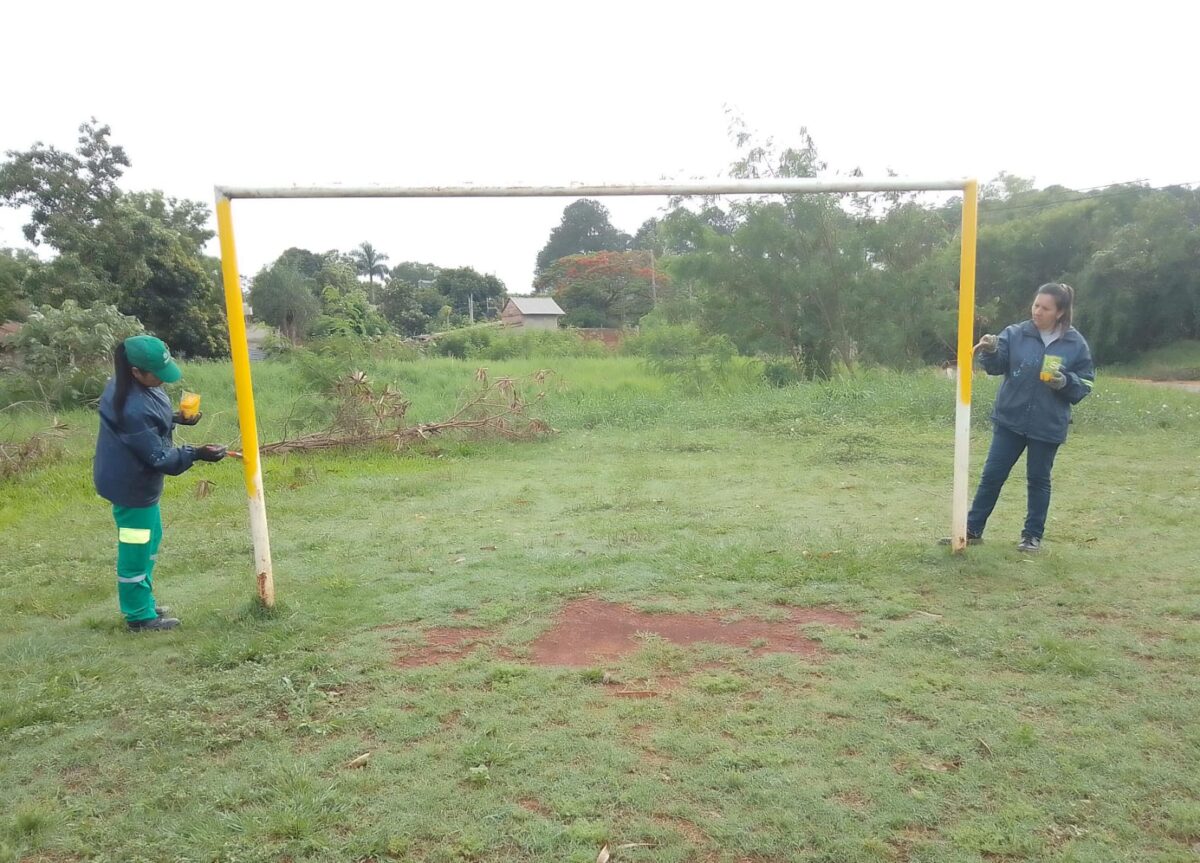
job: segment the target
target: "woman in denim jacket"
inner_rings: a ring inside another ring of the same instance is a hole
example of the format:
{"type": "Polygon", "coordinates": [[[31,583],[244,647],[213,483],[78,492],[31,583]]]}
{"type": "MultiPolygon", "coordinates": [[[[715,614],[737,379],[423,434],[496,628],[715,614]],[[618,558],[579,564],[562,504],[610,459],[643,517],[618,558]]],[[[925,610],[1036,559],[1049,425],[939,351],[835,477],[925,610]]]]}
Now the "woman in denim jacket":
{"type": "Polygon", "coordinates": [[[1040,551],[1051,495],[1051,473],[1057,449],[1066,439],[1072,406],[1087,396],[1094,386],[1094,366],[1086,339],[1071,326],[1074,291],[1068,284],[1050,283],[1039,286],[1032,305],[1031,319],[1008,327],[998,335],[984,335],[975,348],[980,366],[990,375],[1004,375],[991,417],[994,430],[991,445],[967,521],[967,542],[978,545],[1004,483],[1022,452],[1027,452],[1027,513],[1018,549],[1027,552],[1040,551]]]}

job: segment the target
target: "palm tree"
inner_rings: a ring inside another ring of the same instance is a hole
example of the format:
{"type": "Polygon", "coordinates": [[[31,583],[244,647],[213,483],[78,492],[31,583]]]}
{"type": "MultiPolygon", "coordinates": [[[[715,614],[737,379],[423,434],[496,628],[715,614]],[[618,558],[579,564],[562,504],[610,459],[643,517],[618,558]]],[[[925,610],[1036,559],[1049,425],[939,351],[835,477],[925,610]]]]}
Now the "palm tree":
{"type": "Polygon", "coordinates": [[[359,275],[367,275],[370,283],[370,298],[373,305],[375,303],[374,276],[378,274],[381,278],[381,283],[389,271],[383,262],[387,261],[389,256],[376,250],[369,242],[362,242],[360,246],[352,250],[350,254],[359,275]]]}

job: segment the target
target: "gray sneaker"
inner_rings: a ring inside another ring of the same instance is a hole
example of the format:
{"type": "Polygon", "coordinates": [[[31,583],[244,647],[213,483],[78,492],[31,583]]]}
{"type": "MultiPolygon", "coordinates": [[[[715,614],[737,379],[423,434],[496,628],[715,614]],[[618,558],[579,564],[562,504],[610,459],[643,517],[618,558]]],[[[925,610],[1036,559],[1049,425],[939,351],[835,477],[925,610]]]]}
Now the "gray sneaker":
{"type": "Polygon", "coordinates": [[[1039,538],[1023,534],[1017,548],[1020,551],[1028,553],[1036,553],[1041,551],[1041,539],[1039,538]]]}

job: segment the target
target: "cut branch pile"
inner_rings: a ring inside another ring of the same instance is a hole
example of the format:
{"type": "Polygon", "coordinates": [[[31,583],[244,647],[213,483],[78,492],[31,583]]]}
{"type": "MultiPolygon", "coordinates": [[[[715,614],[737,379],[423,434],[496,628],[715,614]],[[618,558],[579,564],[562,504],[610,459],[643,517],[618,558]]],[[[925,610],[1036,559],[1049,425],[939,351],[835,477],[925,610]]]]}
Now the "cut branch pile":
{"type": "Polygon", "coordinates": [[[259,452],[264,456],[304,451],[363,446],[387,442],[397,450],[434,437],[452,434],[474,439],[501,438],[516,440],[530,440],[556,431],[544,421],[527,415],[527,408],[545,398],[545,385],[552,372],[545,369],[522,379],[503,377],[491,381],[485,368],[476,371],[474,388],[466,394],[457,410],[445,420],[408,426],[404,420],[411,403],[388,385],[380,392],[375,392],[362,371],[355,372],[337,382],[332,393],[336,408],[333,422],[325,430],[262,445],[259,452]],[[523,387],[537,387],[537,394],[527,400],[523,393],[523,387]]]}
{"type": "Polygon", "coordinates": [[[55,459],[61,454],[63,441],[68,427],[55,418],[50,427],[23,440],[17,441],[0,442],[0,481],[20,475],[55,459]]]}

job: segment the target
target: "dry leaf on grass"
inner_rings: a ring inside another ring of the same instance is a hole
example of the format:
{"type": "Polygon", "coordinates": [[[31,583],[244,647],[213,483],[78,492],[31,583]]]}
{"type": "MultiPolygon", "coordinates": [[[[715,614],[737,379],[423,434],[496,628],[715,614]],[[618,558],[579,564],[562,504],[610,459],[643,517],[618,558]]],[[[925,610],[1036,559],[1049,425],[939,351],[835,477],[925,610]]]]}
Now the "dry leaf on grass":
{"type": "Polygon", "coordinates": [[[372,753],[368,751],[354,758],[345,765],[345,769],[354,769],[364,767],[367,763],[372,753]]]}
{"type": "MultiPolygon", "coordinates": [[[[612,855],[609,844],[605,843],[600,850],[596,859],[596,863],[609,863],[612,859],[612,855]]],[[[616,846],[613,850],[617,851],[628,850],[636,848],[648,848],[657,847],[652,843],[639,842],[637,843],[626,843],[616,846]]]]}

